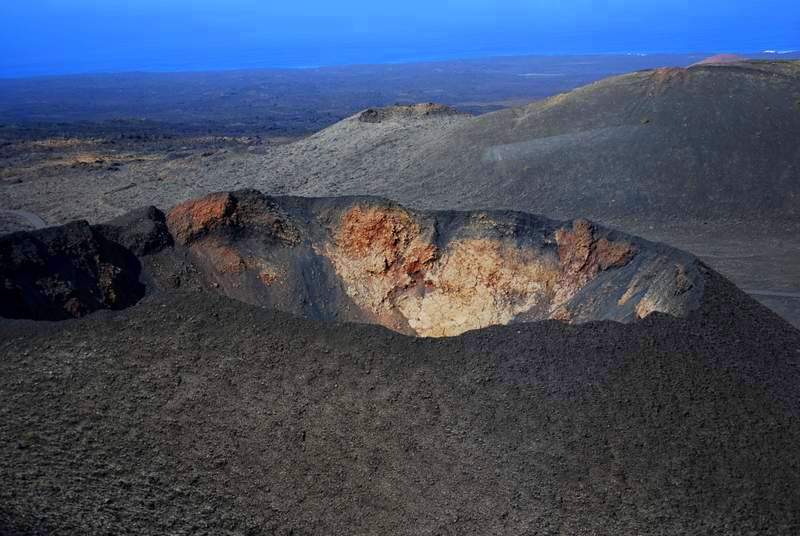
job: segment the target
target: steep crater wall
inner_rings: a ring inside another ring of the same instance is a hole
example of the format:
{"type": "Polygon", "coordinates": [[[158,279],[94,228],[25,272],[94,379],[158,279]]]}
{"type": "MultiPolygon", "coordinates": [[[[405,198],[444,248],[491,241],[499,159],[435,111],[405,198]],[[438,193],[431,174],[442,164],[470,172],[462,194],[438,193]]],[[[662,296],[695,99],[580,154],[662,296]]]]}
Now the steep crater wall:
{"type": "Polygon", "coordinates": [[[150,206],[102,225],[91,226],[83,222],[0,238],[1,316],[53,320],[82,316],[98,309],[117,309],[133,305],[149,291],[181,286],[224,294],[238,300],[323,321],[376,323],[403,334],[427,337],[452,336],[488,326],[551,319],[576,323],[600,320],[631,322],[655,312],[684,317],[701,304],[704,267],[691,255],[595,225],[587,220],[559,222],[527,214],[507,211],[439,212],[414,211],[380,198],[324,198],[270,197],[254,190],[212,194],[177,205],[166,214],[150,206]]]}
{"type": "Polygon", "coordinates": [[[237,299],[323,320],[373,322],[405,334],[436,337],[457,335],[469,330],[521,321],[555,319],[571,322],[606,320],[629,322],[656,312],[684,316],[699,305],[704,286],[698,261],[688,254],[599,227],[585,220],[563,223],[516,212],[419,212],[378,198],[271,198],[254,191],[215,194],[175,206],[167,216],[167,224],[179,247],[186,248],[207,285],[237,299]]]}

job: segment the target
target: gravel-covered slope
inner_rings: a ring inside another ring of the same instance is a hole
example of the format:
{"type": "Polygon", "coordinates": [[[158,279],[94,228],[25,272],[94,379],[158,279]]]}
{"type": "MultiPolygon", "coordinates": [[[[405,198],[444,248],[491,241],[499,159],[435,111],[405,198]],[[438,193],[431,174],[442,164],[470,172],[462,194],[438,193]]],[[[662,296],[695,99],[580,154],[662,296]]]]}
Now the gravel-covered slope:
{"type": "Polygon", "coordinates": [[[274,175],[275,166],[266,163],[260,175],[264,186],[286,184],[290,192],[313,196],[326,192],[385,195],[416,206],[512,208],[566,218],[579,214],[606,221],[635,216],[652,219],[758,217],[766,213],[798,219],[800,156],[796,139],[800,138],[800,62],[744,62],[732,64],[656,69],[607,79],[543,101],[474,118],[458,117],[443,128],[440,119],[425,121],[392,118],[381,123],[369,123],[352,118],[269,156],[284,172],[274,175]]]}
{"type": "Polygon", "coordinates": [[[449,339],[413,339],[374,326],[323,324],[255,308],[208,292],[160,293],[129,309],[57,323],[0,320],[0,531],[4,534],[420,534],[797,534],[800,524],[800,333],[710,272],[703,307],[687,320],[655,315],[631,325],[600,323],[571,326],[552,321],[488,329],[449,339]]]}

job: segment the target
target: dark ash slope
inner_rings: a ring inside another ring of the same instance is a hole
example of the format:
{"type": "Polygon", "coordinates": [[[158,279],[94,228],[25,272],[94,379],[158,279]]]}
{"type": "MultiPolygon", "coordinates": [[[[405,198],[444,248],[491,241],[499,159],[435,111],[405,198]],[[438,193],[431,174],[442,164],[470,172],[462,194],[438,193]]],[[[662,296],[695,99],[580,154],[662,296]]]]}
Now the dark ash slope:
{"type": "Polygon", "coordinates": [[[80,320],[51,323],[0,320],[0,532],[7,534],[660,534],[798,534],[800,524],[800,333],[711,273],[703,307],[686,321],[655,315],[632,325],[601,323],[571,326],[552,321],[489,329],[450,339],[412,339],[372,326],[322,324],[262,310],[209,293],[162,293],[122,312],[100,312],[80,320]]]}

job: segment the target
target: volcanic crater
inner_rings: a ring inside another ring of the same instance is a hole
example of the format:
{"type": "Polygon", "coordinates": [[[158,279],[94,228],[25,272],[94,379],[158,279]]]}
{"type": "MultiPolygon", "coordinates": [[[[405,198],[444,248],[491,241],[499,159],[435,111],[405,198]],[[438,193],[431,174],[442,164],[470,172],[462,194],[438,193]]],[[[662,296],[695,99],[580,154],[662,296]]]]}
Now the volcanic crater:
{"type": "Polygon", "coordinates": [[[100,226],[77,222],[64,227],[9,235],[0,240],[4,305],[0,315],[16,318],[60,319],[101,309],[126,307],[149,292],[180,286],[218,292],[241,301],[323,321],[375,323],[408,336],[445,337],[495,325],[551,319],[577,323],[600,320],[631,322],[655,312],[684,317],[699,306],[703,291],[703,266],[692,255],[605,228],[581,219],[566,223],[512,211],[433,212],[411,210],[385,199],[365,197],[327,198],[270,197],[254,190],[216,193],[176,205],[166,215],[154,207],[139,210],[100,226]],[[31,266],[51,266],[58,259],[60,269],[31,271],[31,266]],[[140,273],[142,283],[121,273],[140,273]],[[8,306],[13,303],[27,303],[26,308],[8,306]]]}

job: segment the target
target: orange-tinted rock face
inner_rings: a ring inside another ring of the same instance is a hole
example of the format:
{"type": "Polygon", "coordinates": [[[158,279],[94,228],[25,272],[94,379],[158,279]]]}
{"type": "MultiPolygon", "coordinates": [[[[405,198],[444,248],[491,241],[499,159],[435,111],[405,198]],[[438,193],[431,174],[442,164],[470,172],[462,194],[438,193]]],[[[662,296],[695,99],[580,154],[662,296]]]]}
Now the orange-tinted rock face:
{"type": "Polygon", "coordinates": [[[231,195],[227,193],[218,193],[194,200],[187,201],[174,207],[167,215],[167,223],[171,233],[178,243],[184,245],[196,238],[205,234],[222,224],[229,215],[233,205],[231,195]]]}
{"type": "Polygon", "coordinates": [[[557,294],[556,302],[563,302],[570,298],[600,272],[610,268],[621,267],[628,263],[635,254],[635,248],[628,242],[612,242],[605,238],[595,239],[593,225],[586,220],[578,219],[573,224],[572,229],[558,229],[555,234],[562,271],[562,275],[557,294]]]}
{"type": "Polygon", "coordinates": [[[370,321],[406,334],[437,337],[457,335],[469,330],[525,320],[556,319],[571,322],[605,319],[632,320],[656,311],[683,315],[696,293],[697,270],[685,259],[679,262],[654,249],[639,250],[641,243],[619,238],[583,219],[564,225],[514,213],[449,213],[446,217],[414,211],[377,199],[303,201],[292,198],[283,208],[280,201],[252,191],[213,195],[177,206],[166,219],[177,243],[187,247],[213,287],[244,301],[280,307],[295,313],[341,320],[370,321]]]}
{"type": "Polygon", "coordinates": [[[425,275],[437,256],[438,250],[430,236],[424,236],[421,227],[407,211],[398,208],[354,206],[344,214],[331,242],[320,249],[324,255],[330,259],[345,284],[347,294],[368,311],[390,327],[402,331],[408,331],[395,306],[396,298],[409,289],[424,286],[425,275]]]}
{"type": "Polygon", "coordinates": [[[407,275],[420,271],[435,255],[435,246],[419,241],[420,228],[406,211],[355,207],[345,214],[335,239],[342,252],[350,258],[367,262],[369,273],[383,273],[395,268],[407,275]]]}
{"type": "Polygon", "coordinates": [[[451,242],[437,262],[426,272],[424,292],[404,296],[396,305],[416,334],[424,336],[450,336],[487,326],[507,324],[519,315],[536,308],[548,308],[558,277],[558,266],[554,259],[533,248],[520,248],[516,245],[505,241],[488,239],[465,239],[451,242]]]}
{"type": "Polygon", "coordinates": [[[439,247],[433,243],[433,229],[422,229],[412,214],[401,209],[356,206],[344,214],[332,244],[325,249],[325,255],[330,258],[350,297],[390,327],[424,336],[450,336],[486,326],[509,323],[521,315],[531,314],[537,318],[566,317],[570,314],[561,306],[601,271],[625,265],[636,253],[630,243],[612,242],[605,238],[595,239],[593,226],[585,220],[576,221],[572,229],[562,229],[557,232],[558,255],[530,246],[521,246],[507,239],[492,238],[458,239],[439,247]]]}
{"type": "Polygon", "coordinates": [[[243,251],[240,242],[243,236],[250,236],[258,243],[271,243],[275,248],[279,245],[290,246],[299,243],[300,234],[278,207],[268,201],[263,195],[256,192],[243,192],[236,195],[229,193],[217,193],[183,203],[173,208],[166,217],[167,225],[176,242],[189,250],[197,262],[207,273],[207,278],[216,285],[230,292],[237,288],[237,296],[241,296],[249,286],[249,280],[264,286],[271,286],[281,279],[280,270],[267,260],[260,257],[258,252],[243,251]]]}
{"type": "Polygon", "coordinates": [[[656,69],[651,73],[651,78],[653,89],[656,94],[661,94],[669,88],[677,84],[680,84],[688,80],[689,76],[689,70],[682,68],[670,67],[656,69]]]}

